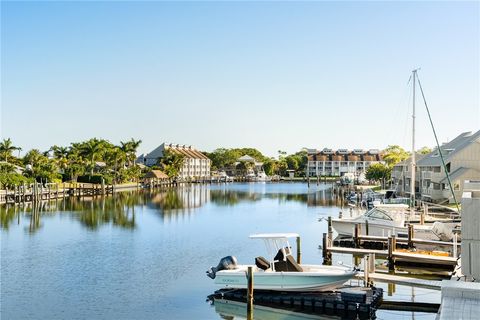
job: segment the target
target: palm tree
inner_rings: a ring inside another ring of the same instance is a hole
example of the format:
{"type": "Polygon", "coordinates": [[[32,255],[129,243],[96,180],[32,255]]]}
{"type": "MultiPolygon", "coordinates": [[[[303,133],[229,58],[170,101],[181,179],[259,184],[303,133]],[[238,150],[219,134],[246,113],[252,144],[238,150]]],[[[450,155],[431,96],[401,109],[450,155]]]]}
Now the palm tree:
{"type": "Polygon", "coordinates": [[[0,154],[5,160],[5,162],[8,162],[8,157],[11,157],[13,151],[18,150],[18,151],[23,150],[19,147],[17,147],[13,145],[11,140],[9,137],[8,139],[4,139],[1,143],[0,141],[0,154]]]}
{"type": "Polygon", "coordinates": [[[124,151],[122,147],[114,146],[106,153],[105,157],[105,161],[106,159],[108,165],[112,167],[115,173],[115,179],[116,181],[118,176],[119,170],[120,168],[124,168],[124,164],[127,158],[127,154],[124,151]]]}
{"type": "Polygon", "coordinates": [[[143,140],[137,140],[137,141],[132,138],[130,138],[132,139],[126,142],[120,142],[120,149],[125,152],[128,163],[129,166],[133,165],[135,161],[136,157],[136,153],[138,148],[142,141],[143,140]]]}
{"type": "Polygon", "coordinates": [[[60,160],[68,157],[68,149],[67,147],[57,146],[55,145],[51,147],[50,150],[53,151],[53,155],[55,159],[60,160]]]}
{"type": "Polygon", "coordinates": [[[106,145],[107,144],[105,140],[101,140],[94,138],[91,139],[80,144],[80,149],[81,153],[85,158],[89,159],[91,168],[90,169],[90,174],[92,177],[94,169],[95,165],[95,160],[103,153],[104,153],[106,145]]]}

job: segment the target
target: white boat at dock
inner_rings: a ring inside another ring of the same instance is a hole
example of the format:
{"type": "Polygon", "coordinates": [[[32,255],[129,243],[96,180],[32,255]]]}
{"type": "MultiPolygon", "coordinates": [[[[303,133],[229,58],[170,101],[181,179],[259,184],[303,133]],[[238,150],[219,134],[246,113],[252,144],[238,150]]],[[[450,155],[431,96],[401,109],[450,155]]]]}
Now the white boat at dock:
{"type": "MultiPolygon", "coordinates": [[[[336,219],[332,219],[332,228],[337,232],[340,237],[352,237],[354,234],[355,225],[359,224],[363,233],[368,232],[368,236],[389,236],[394,235],[397,237],[408,238],[408,227],[406,226],[407,218],[410,219],[410,212],[407,210],[408,206],[404,205],[396,205],[380,204],[364,213],[354,217],[345,217],[336,219]]],[[[415,238],[429,240],[434,240],[451,241],[453,238],[452,225],[436,221],[432,225],[412,224],[414,229],[415,238]]]]}
{"type": "Polygon", "coordinates": [[[254,272],[254,277],[255,289],[264,290],[287,291],[322,291],[331,290],[343,285],[347,281],[354,277],[356,271],[342,266],[331,266],[298,264],[293,257],[291,253],[291,248],[288,239],[300,237],[295,233],[273,233],[271,234],[255,234],[250,236],[251,239],[259,239],[264,241],[268,252],[269,260],[262,257],[255,258],[255,265],[238,265],[235,257],[229,256],[222,259],[217,267],[212,267],[207,273],[208,276],[215,280],[215,284],[228,288],[247,289],[247,273],[248,267],[252,267],[254,272]]]}

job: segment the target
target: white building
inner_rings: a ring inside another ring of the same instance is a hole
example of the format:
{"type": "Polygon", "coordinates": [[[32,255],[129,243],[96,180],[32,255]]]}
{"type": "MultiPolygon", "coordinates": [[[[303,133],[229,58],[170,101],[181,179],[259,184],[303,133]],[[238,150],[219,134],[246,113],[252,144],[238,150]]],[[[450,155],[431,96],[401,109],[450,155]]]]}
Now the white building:
{"type": "Polygon", "coordinates": [[[315,149],[308,149],[308,161],[307,172],[308,176],[341,176],[348,172],[358,176],[364,174],[370,165],[377,163],[384,163],[380,152],[376,149],[372,149],[367,151],[362,149],[355,149],[352,151],[345,149],[331,150],[333,149],[324,148],[323,150],[319,151],[315,149]]]}
{"type": "Polygon", "coordinates": [[[184,163],[180,170],[178,178],[183,179],[189,179],[206,178],[210,177],[210,172],[211,162],[209,158],[202,153],[190,146],[175,144],[168,144],[162,143],[161,145],[149,153],[140,156],[137,160],[137,162],[142,163],[148,166],[152,166],[158,164],[158,161],[164,156],[165,150],[168,150],[184,157],[184,163]]]}

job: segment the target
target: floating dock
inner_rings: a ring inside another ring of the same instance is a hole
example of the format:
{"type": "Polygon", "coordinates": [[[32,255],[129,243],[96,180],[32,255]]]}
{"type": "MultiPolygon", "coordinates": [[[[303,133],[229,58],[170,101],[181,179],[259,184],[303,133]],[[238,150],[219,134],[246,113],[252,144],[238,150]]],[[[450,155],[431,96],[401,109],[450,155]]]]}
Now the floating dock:
{"type": "MultiPolygon", "coordinates": [[[[254,291],[254,308],[263,307],[273,308],[279,312],[292,312],[310,315],[324,315],[339,316],[345,319],[371,319],[375,317],[375,312],[382,300],[383,292],[382,288],[345,287],[337,291],[327,292],[284,292],[257,290],[254,291]]],[[[219,303],[222,304],[243,303],[247,302],[247,290],[243,289],[220,289],[207,298],[215,304],[219,303]]],[[[246,313],[246,306],[241,312],[246,313]]]]}

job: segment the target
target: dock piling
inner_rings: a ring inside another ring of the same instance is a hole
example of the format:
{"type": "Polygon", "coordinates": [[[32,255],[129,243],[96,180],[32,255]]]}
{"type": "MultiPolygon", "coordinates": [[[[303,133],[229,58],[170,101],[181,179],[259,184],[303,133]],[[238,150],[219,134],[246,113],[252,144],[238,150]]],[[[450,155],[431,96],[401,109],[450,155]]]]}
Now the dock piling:
{"type": "Polygon", "coordinates": [[[249,265],[247,273],[247,319],[249,320],[253,320],[253,293],[254,281],[253,276],[254,278],[253,271],[253,267],[249,265]]]}
{"type": "Polygon", "coordinates": [[[297,263],[300,264],[301,264],[301,239],[299,235],[296,239],[297,249],[297,263]]]}
{"type": "Polygon", "coordinates": [[[394,269],[394,257],[393,255],[396,249],[396,239],[395,235],[393,235],[388,238],[388,263],[389,271],[393,271],[394,269]]]}
{"type": "Polygon", "coordinates": [[[408,248],[413,248],[414,229],[414,226],[411,224],[409,224],[408,227],[408,248]]]}

